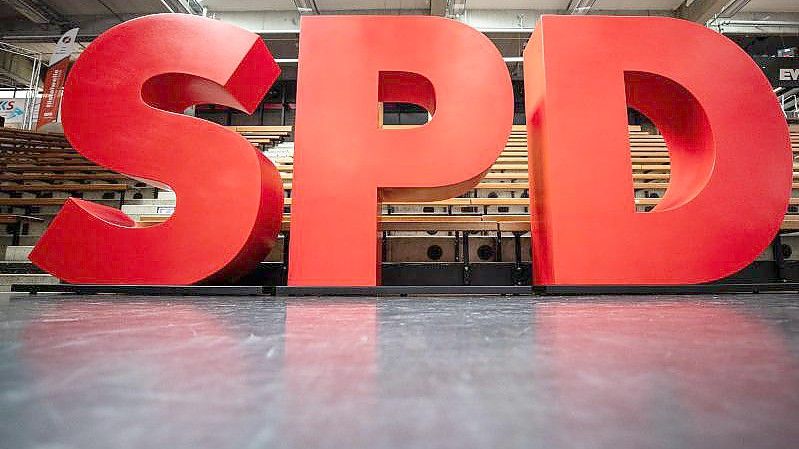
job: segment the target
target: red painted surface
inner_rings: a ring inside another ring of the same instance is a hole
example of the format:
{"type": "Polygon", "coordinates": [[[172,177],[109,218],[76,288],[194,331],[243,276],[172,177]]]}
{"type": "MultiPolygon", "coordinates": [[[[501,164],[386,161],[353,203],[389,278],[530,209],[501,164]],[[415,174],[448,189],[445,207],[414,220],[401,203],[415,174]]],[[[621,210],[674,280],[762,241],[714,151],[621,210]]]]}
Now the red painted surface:
{"type": "Polygon", "coordinates": [[[256,35],[223,22],[184,15],[154,15],[126,22],[109,30],[91,44],[74,65],[67,80],[61,116],[67,138],[81,155],[111,170],[166,185],[177,193],[177,205],[174,214],[166,223],[142,228],[118,210],[78,199],[69,200],[29,257],[35,264],[62,279],[74,283],[133,284],[184,284],[235,279],[263,260],[275,242],[280,225],[283,202],[282,183],[274,166],[240,135],[203,120],[178,114],[192,104],[216,103],[252,113],[280,71],[262,40],[256,35]],[[197,36],[203,36],[203,45],[194,45],[197,36]]]}
{"type": "MultiPolygon", "coordinates": [[[[746,54],[726,38],[696,24],[672,19],[544,16],[524,54],[532,194],[535,283],[541,285],[590,284],[684,284],[711,281],[733,273],[754,260],[778,230],[790,195],[792,163],[787,127],[766,78],[746,54]],[[670,148],[672,179],[662,202],[650,213],[635,212],[625,106],[635,107],[654,121],[670,148]]],[[[69,200],[29,257],[37,265],[70,283],[183,284],[234,280],[267,256],[279,231],[283,200],[281,180],[273,165],[237,134],[212,123],[178,114],[192,104],[221,104],[252,113],[280,71],[259,36],[222,22],[184,15],[157,15],[126,22],[101,35],[81,56],[68,77],[62,111],[65,135],[81,154],[108,169],[173,188],[178,198],[175,214],[166,223],[144,228],[116,209],[77,199],[69,200]],[[200,34],[205,45],[189,45],[200,34]]],[[[309,286],[366,286],[379,284],[378,214],[380,201],[431,201],[455,197],[477,184],[504,147],[512,122],[513,98],[508,71],[495,46],[483,35],[462,23],[433,17],[341,16],[304,18],[301,29],[289,284],[309,286]],[[424,106],[433,116],[428,124],[410,129],[381,129],[378,111],[379,102],[407,102],[424,106]]]]}
{"type": "Polygon", "coordinates": [[[431,17],[340,17],[304,17],[301,26],[298,83],[289,279],[290,285],[369,286],[379,283],[378,213],[380,201],[417,201],[440,200],[459,195],[476,184],[502,150],[512,123],[513,97],[508,70],[494,45],[478,31],[456,21],[431,17]],[[435,113],[427,125],[410,129],[380,129],[377,103],[382,101],[416,103],[435,113]]]}
{"type": "Polygon", "coordinates": [[[535,283],[541,285],[596,284],[689,284],[715,280],[738,271],[756,258],[778,231],[791,191],[792,159],[787,127],[768,82],[749,56],[728,39],[699,25],[676,19],[544,16],[524,53],[533,227],[535,283]],[[635,212],[626,116],[627,104],[648,116],[663,134],[671,156],[671,181],[663,200],[651,213],[635,212]]]}

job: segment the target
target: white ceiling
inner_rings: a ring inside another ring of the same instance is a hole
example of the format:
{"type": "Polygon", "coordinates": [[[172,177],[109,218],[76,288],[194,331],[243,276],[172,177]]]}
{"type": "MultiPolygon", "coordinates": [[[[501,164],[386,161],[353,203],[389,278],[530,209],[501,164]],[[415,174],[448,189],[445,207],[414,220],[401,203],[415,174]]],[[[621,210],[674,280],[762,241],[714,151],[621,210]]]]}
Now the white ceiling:
{"type": "Polygon", "coordinates": [[[357,9],[361,10],[382,9],[430,9],[430,4],[429,0],[360,0],[356,1],[350,0],[316,0],[316,3],[320,10],[324,11],[345,10],[350,10],[357,9]]]}
{"type": "MultiPolygon", "coordinates": [[[[429,9],[431,0],[316,0],[317,5],[321,11],[352,10],[365,10],[384,9],[388,10],[411,9],[429,9]]],[[[467,0],[467,9],[510,9],[533,10],[560,10],[568,8],[569,0],[467,0]]],[[[292,0],[204,0],[204,4],[212,11],[283,10],[294,10],[295,6],[292,0]]],[[[683,0],[599,0],[593,9],[664,10],[672,10],[681,4],[683,0]]],[[[783,3],[799,2],[799,0],[784,0],[783,3]]]]}
{"type": "MultiPolygon", "coordinates": [[[[391,10],[430,9],[430,0],[315,0],[320,11],[359,10],[365,10],[384,9],[391,10]]],[[[203,3],[212,11],[243,11],[266,10],[296,10],[293,0],[204,0],[203,3]]]]}
{"type": "MultiPolygon", "coordinates": [[[[430,0],[315,0],[320,11],[369,10],[424,10],[430,8],[430,0]]],[[[293,0],[204,0],[201,2],[212,11],[238,11],[281,10],[288,11],[296,9],[293,0]]],[[[467,9],[512,9],[535,10],[555,10],[568,8],[569,0],[467,0],[467,9]]],[[[598,0],[593,10],[675,10],[683,0],[598,0]]],[[[799,12],[799,0],[752,0],[742,11],[799,12]]],[[[81,0],[52,0],[57,6],[70,5],[69,11],[90,9],[102,13],[100,2],[81,0]]],[[[123,12],[132,9],[137,9],[134,4],[157,3],[158,0],[139,0],[135,2],[126,0],[104,0],[106,4],[123,12]]]]}
{"type": "Polygon", "coordinates": [[[203,0],[202,4],[212,11],[246,11],[269,10],[297,10],[292,0],[203,0]]]}
{"type": "Polygon", "coordinates": [[[47,4],[57,11],[67,15],[107,15],[112,13],[123,14],[142,14],[162,12],[168,12],[165,6],[158,0],[138,0],[134,1],[126,0],[103,0],[102,2],[97,0],[48,0],[47,4]]]}
{"type": "Polygon", "coordinates": [[[553,10],[564,9],[568,6],[569,0],[466,0],[467,9],[519,9],[532,10],[536,9],[541,10],[553,10]]]}
{"type": "MultiPolygon", "coordinates": [[[[119,14],[145,14],[167,11],[160,0],[46,0],[54,9],[68,15],[107,15],[113,12],[119,14]]],[[[315,0],[321,12],[356,10],[383,10],[387,12],[403,10],[427,10],[430,6],[430,0],[315,0]]],[[[297,11],[293,0],[200,0],[212,11],[297,11]]],[[[490,9],[523,10],[564,10],[568,5],[570,0],[466,0],[468,9],[473,10],[490,9]]],[[[683,0],[598,0],[593,10],[673,10],[681,4],[683,0]]],[[[751,0],[742,12],[799,12],[799,0],[751,0]]],[[[0,17],[18,17],[17,13],[4,2],[0,0],[0,17]]]]}
{"type": "Polygon", "coordinates": [[[683,3],[682,0],[599,0],[593,7],[594,10],[674,10],[683,3]]]}
{"type": "Polygon", "coordinates": [[[748,12],[799,12],[799,0],[751,0],[750,3],[741,11],[748,12]]]}

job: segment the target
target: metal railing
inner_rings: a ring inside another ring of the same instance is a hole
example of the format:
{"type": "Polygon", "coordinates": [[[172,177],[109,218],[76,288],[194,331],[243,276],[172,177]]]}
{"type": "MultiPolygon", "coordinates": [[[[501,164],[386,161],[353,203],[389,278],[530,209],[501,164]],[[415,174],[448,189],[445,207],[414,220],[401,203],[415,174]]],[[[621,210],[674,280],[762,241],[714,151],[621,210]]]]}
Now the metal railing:
{"type": "Polygon", "coordinates": [[[799,97],[795,94],[791,95],[782,95],[778,97],[778,100],[785,116],[790,119],[794,119],[799,118],[799,97]]]}
{"type": "Polygon", "coordinates": [[[39,92],[39,84],[43,63],[41,53],[32,51],[3,42],[0,42],[0,52],[5,52],[27,58],[32,61],[31,75],[27,86],[23,90],[25,93],[25,103],[23,115],[23,129],[33,129],[36,121],[35,110],[39,92]]]}

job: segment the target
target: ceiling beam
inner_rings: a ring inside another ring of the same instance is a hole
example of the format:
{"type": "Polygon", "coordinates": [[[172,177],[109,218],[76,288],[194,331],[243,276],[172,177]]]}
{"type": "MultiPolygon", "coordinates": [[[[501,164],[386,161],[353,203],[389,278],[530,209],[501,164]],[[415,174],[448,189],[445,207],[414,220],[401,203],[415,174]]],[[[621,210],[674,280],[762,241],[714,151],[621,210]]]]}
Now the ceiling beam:
{"type": "Polygon", "coordinates": [[[680,6],[677,11],[679,17],[703,24],[719,18],[728,18],[732,17],[744,8],[751,0],[695,0],[689,4],[688,0],[680,6]]]}
{"type": "Polygon", "coordinates": [[[54,24],[63,27],[69,26],[70,27],[74,25],[68,18],[52,8],[44,0],[0,0],[10,6],[20,14],[24,16],[29,20],[37,24],[54,24]]]}
{"type": "Polygon", "coordinates": [[[308,14],[319,14],[319,10],[315,0],[293,0],[294,4],[298,11],[301,15],[308,14]]]}
{"type": "MultiPolygon", "coordinates": [[[[25,53],[22,49],[16,49],[12,46],[4,45],[0,49],[0,76],[7,80],[11,80],[14,85],[21,86],[27,86],[31,81],[34,70],[34,62],[30,55],[25,53]]],[[[12,86],[3,86],[7,88],[12,86]]]]}
{"type": "Polygon", "coordinates": [[[569,14],[576,15],[587,15],[588,13],[593,7],[596,4],[597,0],[571,0],[567,8],[569,14]]]}
{"type": "MultiPolygon", "coordinates": [[[[27,21],[2,19],[0,23],[0,41],[23,43],[55,43],[60,38],[64,31],[63,27],[52,24],[37,24],[27,21]]],[[[101,16],[74,16],[75,24],[80,30],[78,37],[79,42],[88,42],[98,35],[121,22],[118,17],[109,14],[101,16]]],[[[122,14],[122,19],[129,20],[139,16],[130,14],[122,14]]]]}
{"type": "Polygon", "coordinates": [[[182,13],[194,15],[204,15],[205,10],[201,4],[196,0],[161,0],[161,2],[171,13],[182,13]]]}

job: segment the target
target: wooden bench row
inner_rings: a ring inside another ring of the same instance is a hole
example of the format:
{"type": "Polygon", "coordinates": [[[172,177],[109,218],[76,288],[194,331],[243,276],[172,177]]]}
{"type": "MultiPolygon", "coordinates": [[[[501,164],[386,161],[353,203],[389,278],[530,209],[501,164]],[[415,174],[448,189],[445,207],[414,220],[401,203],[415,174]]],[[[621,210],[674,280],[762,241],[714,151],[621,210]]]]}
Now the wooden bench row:
{"type": "Polygon", "coordinates": [[[10,214],[0,214],[0,225],[5,225],[7,230],[11,232],[12,236],[11,246],[18,246],[20,243],[20,236],[23,223],[30,222],[40,222],[44,220],[42,218],[29,216],[10,214]]]}
{"type": "MultiPolygon", "coordinates": [[[[49,182],[64,181],[130,181],[131,179],[126,176],[100,169],[100,171],[82,170],[62,170],[58,169],[58,173],[46,172],[39,173],[23,170],[0,174],[0,181],[18,182],[33,181],[49,182]],[[74,173],[66,173],[71,171],[74,173]]],[[[519,170],[505,170],[487,173],[484,178],[489,182],[497,180],[515,180],[528,179],[529,175],[526,168],[519,167],[519,170]]],[[[669,180],[670,173],[633,173],[633,180],[669,180]]],[[[293,179],[293,170],[283,165],[280,175],[285,182],[293,179]]],[[[652,171],[666,171],[664,166],[654,166],[652,171]]],[[[799,171],[794,171],[794,180],[799,176],[799,171]]],[[[645,166],[636,164],[639,168],[645,166]]]]}
{"type": "Polygon", "coordinates": [[[292,126],[232,126],[226,127],[240,134],[251,143],[259,149],[263,149],[276,143],[281,142],[290,136],[292,131],[292,126]]]}
{"type": "MultiPolygon", "coordinates": [[[[385,232],[463,231],[514,232],[526,233],[531,231],[530,215],[486,215],[478,216],[458,215],[445,217],[432,215],[384,215],[379,217],[379,230],[385,232]]],[[[162,215],[144,215],[139,218],[139,222],[144,226],[150,226],[159,224],[168,220],[170,216],[162,215]]],[[[784,230],[799,230],[799,216],[786,216],[781,227],[784,230]]],[[[290,215],[284,215],[281,228],[283,232],[290,231],[290,215]]]]}
{"type": "MultiPolygon", "coordinates": [[[[135,189],[136,188],[128,184],[95,183],[93,184],[78,184],[0,184],[0,192],[95,192],[99,191],[104,192],[122,192],[135,189]]],[[[471,189],[471,191],[483,190],[498,191],[526,191],[530,189],[530,182],[481,182],[471,189]]],[[[636,190],[666,190],[670,184],[662,182],[634,182],[632,187],[636,190]]],[[[283,189],[287,191],[292,191],[292,183],[283,183],[283,189]]],[[[793,189],[799,189],[799,183],[795,182],[791,184],[793,189]]]]}
{"type": "MultiPolygon", "coordinates": [[[[414,201],[400,201],[382,202],[384,206],[394,207],[398,206],[441,207],[464,207],[477,206],[485,208],[493,206],[510,207],[529,207],[530,203],[530,198],[453,198],[445,200],[428,202],[414,201]]],[[[24,207],[61,206],[66,202],[67,198],[0,198],[0,206],[15,207],[24,207]]],[[[655,206],[660,202],[661,198],[634,198],[634,204],[641,206],[655,206]]],[[[789,198],[789,205],[794,206],[799,205],[799,198],[789,198]]],[[[292,203],[291,197],[284,199],[284,205],[289,208],[292,203]]],[[[586,201],[591,200],[587,196],[586,201]]]]}
{"type": "Polygon", "coordinates": [[[132,185],[124,184],[94,183],[95,184],[25,184],[21,185],[15,184],[0,184],[0,192],[91,192],[95,191],[116,192],[122,192],[132,189],[132,185]]]}

